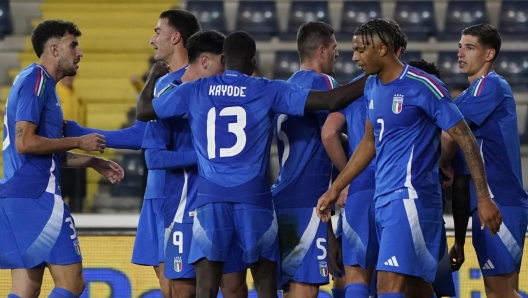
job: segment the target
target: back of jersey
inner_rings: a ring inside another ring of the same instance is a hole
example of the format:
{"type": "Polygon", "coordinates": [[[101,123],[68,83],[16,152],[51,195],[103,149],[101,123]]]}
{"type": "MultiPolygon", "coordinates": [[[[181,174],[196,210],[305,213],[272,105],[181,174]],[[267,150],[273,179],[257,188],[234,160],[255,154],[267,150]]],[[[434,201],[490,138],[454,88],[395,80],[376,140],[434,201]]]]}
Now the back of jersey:
{"type": "MultiPolygon", "coordinates": [[[[307,207],[314,207],[318,199],[329,187],[332,164],[326,153],[321,140],[321,128],[329,114],[325,111],[307,113],[303,116],[291,116],[283,114],[275,116],[275,133],[277,140],[280,168],[280,172],[276,182],[272,187],[274,206],[278,208],[307,207]]],[[[338,86],[335,80],[330,76],[310,70],[303,70],[295,73],[288,81],[296,84],[304,88],[318,90],[329,90],[338,86]]]]}

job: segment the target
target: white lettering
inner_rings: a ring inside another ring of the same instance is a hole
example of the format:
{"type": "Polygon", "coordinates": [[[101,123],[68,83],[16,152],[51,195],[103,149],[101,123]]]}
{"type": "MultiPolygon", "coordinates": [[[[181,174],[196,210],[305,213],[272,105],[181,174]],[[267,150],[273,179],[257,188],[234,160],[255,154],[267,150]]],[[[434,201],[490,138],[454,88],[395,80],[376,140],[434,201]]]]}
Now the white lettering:
{"type": "Polygon", "coordinates": [[[234,86],[230,85],[213,85],[209,87],[209,91],[208,95],[213,96],[223,96],[246,97],[246,95],[245,91],[247,87],[234,86]]]}
{"type": "Polygon", "coordinates": [[[221,95],[220,91],[221,93],[221,85],[217,85],[216,88],[215,96],[219,96],[221,95]]]}
{"type": "Polygon", "coordinates": [[[222,92],[222,96],[225,96],[227,90],[227,86],[225,85],[221,85],[222,92]]]}
{"type": "Polygon", "coordinates": [[[240,96],[241,97],[246,97],[245,93],[244,92],[246,88],[247,87],[241,87],[240,96]]]}
{"type": "Polygon", "coordinates": [[[236,87],[234,88],[234,92],[233,96],[237,97],[240,96],[240,88],[236,87]]]}
{"type": "Polygon", "coordinates": [[[173,245],[178,247],[178,253],[181,254],[183,253],[183,235],[181,231],[175,231],[173,234],[173,245]]]}
{"type": "MultiPolygon", "coordinates": [[[[233,86],[228,86],[227,91],[228,96],[232,96],[233,94],[233,86]]],[[[236,87],[235,88],[236,90],[236,87]]]]}
{"type": "Polygon", "coordinates": [[[215,86],[213,85],[211,86],[210,86],[209,90],[209,94],[210,96],[214,96],[214,94],[215,86]]]}

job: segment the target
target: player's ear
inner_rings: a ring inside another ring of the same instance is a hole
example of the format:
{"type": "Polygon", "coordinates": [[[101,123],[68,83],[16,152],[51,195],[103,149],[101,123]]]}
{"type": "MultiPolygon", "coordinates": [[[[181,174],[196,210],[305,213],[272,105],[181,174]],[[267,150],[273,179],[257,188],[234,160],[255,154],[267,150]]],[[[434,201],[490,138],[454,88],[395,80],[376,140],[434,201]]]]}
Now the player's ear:
{"type": "Polygon", "coordinates": [[[491,48],[486,50],[487,53],[486,54],[485,61],[488,62],[492,62],[495,56],[496,56],[496,52],[494,48],[491,48]]]}
{"type": "Polygon", "coordinates": [[[383,44],[381,44],[378,50],[379,51],[379,55],[382,57],[386,56],[388,52],[389,49],[387,45],[383,44]]]}
{"type": "Polygon", "coordinates": [[[177,31],[175,31],[172,35],[171,40],[173,45],[175,45],[181,41],[182,39],[181,33],[177,31]]]}
{"type": "Polygon", "coordinates": [[[200,59],[200,64],[201,62],[202,69],[206,70],[209,66],[209,57],[205,54],[203,54],[200,59]]]}
{"type": "Polygon", "coordinates": [[[317,50],[317,54],[320,59],[323,60],[327,57],[325,55],[326,53],[326,48],[324,46],[320,46],[317,50]]]}

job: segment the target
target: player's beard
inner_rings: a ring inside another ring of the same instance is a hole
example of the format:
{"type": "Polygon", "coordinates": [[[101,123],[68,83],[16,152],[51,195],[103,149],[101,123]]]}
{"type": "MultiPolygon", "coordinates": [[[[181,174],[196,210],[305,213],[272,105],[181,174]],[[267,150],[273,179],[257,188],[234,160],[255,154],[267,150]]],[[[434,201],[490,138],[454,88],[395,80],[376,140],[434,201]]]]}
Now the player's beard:
{"type": "Polygon", "coordinates": [[[65,76],[74,76],[76,73],[76,65],[73,63],[69,63],[68,60],[63,57],[59,57],[58,66],[58,71],[61,73],[65,76]]]}

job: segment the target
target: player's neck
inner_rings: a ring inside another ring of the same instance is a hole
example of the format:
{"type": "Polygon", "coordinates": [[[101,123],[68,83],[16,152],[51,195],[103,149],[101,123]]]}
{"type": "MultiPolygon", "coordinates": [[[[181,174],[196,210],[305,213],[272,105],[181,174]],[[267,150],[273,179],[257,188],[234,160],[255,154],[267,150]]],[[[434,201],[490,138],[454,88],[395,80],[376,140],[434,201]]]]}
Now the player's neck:
{"type": "Polygon", "coordinates": [[[476,73],[474,75],[468,76],[469,83],[471,84],[479,78],[483,76],[486,76],[492,69],[492,64],[490,63],[488,64],[486,64],[476,73]]]}
{"type": "Polygon", "coordinates": [[[304,63],[303,61],[300,67],[300,70],[310,70],[314,71],[318,73],[323,73],[322,67],[318,64],[313,61],[305,61],[304,63]]]}
{"type": "Polygon", "coordinates": [[[45,59],[41,59],[40,62],[40,64],[52,78],[56,84],[60,80],[65,77],[64,76],[63,74],[59,73],[57,65],[53,61],[49,61],[45,59]]]}
{"type": "Polygon", "coordinates": [[[175,51],[171,57],[166,62],[169,66],[171,72],[177,71],[181,69],[187,65],[188,63],[188,55],[186,50],[178,50],[180,51],[175,51]]]}
{"type": "Polygon", "coordinates": [[[401,74],[404,68],[404,65],[400,62],[402,61],[396,60],[398,61],[389,61],[391,62],[385,64],[383,70],[376,75],[380,78],[380,79],[382,83],[386,84],[391,82],[397,79],[401,74]]]}
{"type": "Polygon", "coordinates": [[[181,81],[184,82],[189,82],[194,81],[202,77],[199,71],[198,67],[199,67],[198,63],[194,63],[196,64],[190,64],[185,72],[181,78],[181,81]]]}

